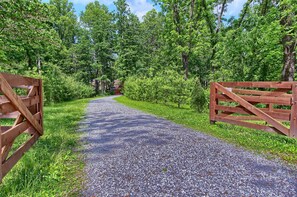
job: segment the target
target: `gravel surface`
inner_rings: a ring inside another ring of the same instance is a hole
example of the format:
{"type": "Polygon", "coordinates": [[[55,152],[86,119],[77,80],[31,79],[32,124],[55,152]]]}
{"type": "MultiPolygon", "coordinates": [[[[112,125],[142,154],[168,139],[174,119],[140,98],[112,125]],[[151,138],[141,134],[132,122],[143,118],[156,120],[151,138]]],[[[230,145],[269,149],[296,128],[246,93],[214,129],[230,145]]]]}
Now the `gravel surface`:
{"type": "Polygon", "coordinates": [[[159,197],[172,196],[261,196],[265,197],[274,196],[297,196],[297,171],[277,161],[271,161],[253,153],[246,151],[217,139],[154,116],[123,106],[112,99],[115,97],[106,97],[91,102],[87,109],[87,114],[81,125],[81,129],[83,133],[85,159],[86,165],[85,169],[86,177],[85,189],[81,196],[96,196],[100,197],[111,196],[139,196],[143,197],[148,196],[159,197]]]}

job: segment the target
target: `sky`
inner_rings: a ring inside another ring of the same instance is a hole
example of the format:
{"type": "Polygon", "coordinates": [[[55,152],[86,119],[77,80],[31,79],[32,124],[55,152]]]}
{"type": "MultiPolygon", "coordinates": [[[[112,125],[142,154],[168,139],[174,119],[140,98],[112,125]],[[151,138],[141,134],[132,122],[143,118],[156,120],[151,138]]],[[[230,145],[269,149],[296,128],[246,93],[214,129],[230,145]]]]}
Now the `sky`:
{"type": "MultiPolygon", "coordinates": [[[[127,2],[132,12],[138,16],[141,21],[142,17],[149,11],[154,8],[154,3],[150,0],[127,0],[127,2]]],[[[232,16],[238,17],[239,14],[244,4],[247,0],[233,0],[233,2],[228,5],[228,10],[226,14],[225,12],[225,18],[229,18],[232,16]]],[[[82,10],[83,12],[85,7],[88,3],[96,1],[94,0],[68,0],[73,3],[75,9],[78,16],[79,16],[82,10]]],[[[100,4],[105,4],[109,9],[110,11],[115,10],[115,7],[113,3],[113,0],[99,0],[100,4]]],[[[41,0],[44,2],[49,2],[49,0],[41,0]]]]}

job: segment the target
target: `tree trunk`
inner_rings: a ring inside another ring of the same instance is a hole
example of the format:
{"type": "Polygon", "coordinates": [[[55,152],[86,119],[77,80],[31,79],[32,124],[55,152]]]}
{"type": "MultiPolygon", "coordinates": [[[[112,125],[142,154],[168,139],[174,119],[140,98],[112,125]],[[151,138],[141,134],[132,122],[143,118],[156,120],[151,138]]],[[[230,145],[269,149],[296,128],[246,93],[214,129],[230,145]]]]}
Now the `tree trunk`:
{"type": "Polygon", "coordinates": [[[38,54],[37,63],[37,71],[40,76],[41,74],[42,64],[40,56],[38,54]]]}
{"type": "Polygon", "coordinates": [[[98,79],[99,74],[99,70],[97,68],[96,72],[95,85],[95,92],[97,96],[99,93],[100,87],[100,83],[98,79]]]}
{"type": "Polygon", "coordinates": [[[101,80],[100,79],[101,91],[102,96],[105,92],[105,81],[101,80]]]}
{"type": "Polygon", "coordinates": [[[99,93],[99,80],[95,79],[95,90],[97,96],[99,93]]]}
{"type": "Polygon", "coordinates": [[[32,59],[31,55],[28,49],[26,49],[26,54],[28,58],[28,66],[29,68],[33,68],[33,63],[34,63],[32,59]]]}
{"type": "MultiPolygon", "coordinates": [[[[286,34],[283,38],[282,40],[283,50],[283,56],[284,62],[282,73],[282,80],[285,81],[294,81],[295,66],[296,58],[295,50],[296,46],[296,41],[291,31],[293,23],[293,15],[291,14],[287,14],[280,20],[281,24],[284,29],[286,34]]],[[[286,5],[287,4],[283,5],[283,11],[287,9],[286,5]]]]}
{"type": "Polygon", "coordinates": [[[284,63],[282,73],[282,80],[285,81],[294,81],[295,65],[296,60],[295,47],[295,43],[292,36],[288,35],[286,35],[283,39],[282,43],[283,41],[284,57],[284,63]]]}
{"type": "Polygon", "coordinates": [[[188,79],[189,71],[188,64],[189,66],[189,60],[188,53],[187,55],[184,51],[182,54],[182,60],[184,71],[184,77],[186,81],[188,79]]]}

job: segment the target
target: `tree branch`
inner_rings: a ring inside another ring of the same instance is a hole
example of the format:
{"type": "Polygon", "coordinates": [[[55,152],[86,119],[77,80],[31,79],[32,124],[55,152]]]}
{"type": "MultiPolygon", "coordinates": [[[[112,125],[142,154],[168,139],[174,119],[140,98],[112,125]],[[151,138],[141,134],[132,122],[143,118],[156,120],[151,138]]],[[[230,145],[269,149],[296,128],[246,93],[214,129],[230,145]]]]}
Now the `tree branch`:
{"type": "Polygon", "coordinates": [[[246,17],[244,16],[248,13],[247,12],[250,5],[253,1],[254,0],[248,0],[246,4],[244,6],[243,12],[242,12],[238,21],[237,28],[239,28],[240,27],[242,23],[244,18],[246,17]]]}

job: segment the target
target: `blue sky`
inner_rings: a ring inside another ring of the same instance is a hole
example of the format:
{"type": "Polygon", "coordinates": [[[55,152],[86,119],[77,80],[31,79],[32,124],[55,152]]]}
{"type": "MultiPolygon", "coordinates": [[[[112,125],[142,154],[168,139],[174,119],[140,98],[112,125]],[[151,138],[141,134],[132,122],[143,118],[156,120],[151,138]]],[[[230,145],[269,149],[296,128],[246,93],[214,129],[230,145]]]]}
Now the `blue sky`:
{"type": "MultiPolygon", "coordinates": [[[[132,12],[137,15],[140,19],[150,10],[154,7],[154,3],[150,0],[126,0],[129,5],[132,12]]],[[[225,13],[225,17],[229,18],[233,16],[237,17],[239,14],[246,0],[233,0],[233,2],[228,5],[228,10],[226,14],[225,13]]],[[[87,4],[91,2],[93,2],[96,0],[68,0],[73,3],[77,15],[79,15],[84,9],[87,4]]],[[[99,0],[99,2],[106,5],[110,10],[114,10],[115,8],[113,4],[113,0],[99,0]]],[[[49,2],[49,0],[41,0],[44,2],[49,2]]]]}

